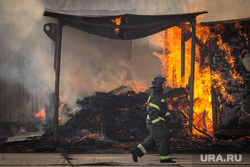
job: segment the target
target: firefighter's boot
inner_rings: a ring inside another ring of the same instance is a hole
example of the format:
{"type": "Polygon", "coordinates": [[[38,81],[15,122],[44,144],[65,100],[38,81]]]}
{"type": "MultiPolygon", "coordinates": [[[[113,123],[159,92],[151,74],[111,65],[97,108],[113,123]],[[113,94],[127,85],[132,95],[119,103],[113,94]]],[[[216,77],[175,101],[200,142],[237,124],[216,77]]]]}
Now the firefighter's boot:
{"type": "Polygon", "coordinates": [[[134,162],[138,162],[138,157],[142,157],[144,155],[138,147],[136,147],[130,150],[130,151],[132,155],[133,160],[134,162]]]}
{"type": "Polygon", "coordinates": [[[176,162],[171,159],[166,159],[164,160],[160,160],[160,163],[174,163],[176,162]]]}

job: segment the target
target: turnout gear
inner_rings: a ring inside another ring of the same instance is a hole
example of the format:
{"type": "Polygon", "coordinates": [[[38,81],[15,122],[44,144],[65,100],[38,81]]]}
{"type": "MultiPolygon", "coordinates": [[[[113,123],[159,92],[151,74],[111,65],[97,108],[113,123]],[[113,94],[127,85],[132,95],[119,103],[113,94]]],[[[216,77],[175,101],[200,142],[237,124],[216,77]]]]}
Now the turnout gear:
{"type": "Polygon", "coordinates": [[[160,163],[174,163],[176,162],[171,159],[166,159],[164,160],[160,160],[160,163]]]}
{"type": "Polygon", "coordinates": [[[138,162],[138,156],[137,152],[135,148],[131,149],[131,151],[132,157],[134,162],[138,162]]]}
{"type": "MultiPolygon", "coordinates": [[[[134,162],[138,162],[138,157],[142,157],[144,155],[139,149],[139,147],[138,147],[131,149],[131,151],[132,157],[134,162]]],[[[138,146],[139,146],[139,145],[138,144],[138,146]]]]}
{"type": "Polygon", "coordinates": [[[134,162],[138,162],[138,157],[141,157],[149,151],[152,147],[156,145],[160,154],[160,162],[164,163],[167,162],[175,162],[171,160],[170,153],[170,142],[169,129],[166,124],[166,119],[169,120],[168,118],[171,117],[170,113],[168,112],[163,94],[162,84],[166,79],[162,76],[158,75],[152,78],[152,85],[153,91],[149,97],[147,102],[147,115],[146,124],[148,129],[150,133],[150,135],[147,140],[140,144],[136,147],[132,149],[131,148],[131,152],[134,162]]]}

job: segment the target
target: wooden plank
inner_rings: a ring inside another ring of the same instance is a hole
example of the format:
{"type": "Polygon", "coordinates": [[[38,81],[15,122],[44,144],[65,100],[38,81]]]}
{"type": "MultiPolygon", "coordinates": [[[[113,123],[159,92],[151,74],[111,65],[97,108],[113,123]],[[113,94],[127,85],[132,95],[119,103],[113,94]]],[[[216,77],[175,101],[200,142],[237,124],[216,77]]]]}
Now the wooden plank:
{"type": "MultiPolygon", "coordinates": [[[[163,52],[165,57],[166,57],[168,53],[166,52],[168,52],[169,44],[167,40],[169,37],[168,33],[169,29],[165,29],[167,30],[164,30],[164,48],[163,52]]],[[[167,65],[168,68],[165,69],[165,74],[169,75],[167,77],[166,75],[167,79],[170,79],[169,74],[170,69],[171,71],[170,66],[170,62],[168,59],[167,62],[168,60],[167,65]]],[[[173,86],[171,84],[172,82],[171,81],[167,81],[170,87],[173,86]]]]}
{"type": "Polygon", "coordinates": [[[185,81],[184,76],[185,78],[185,43],[184,34],[184,30],[182,27],[181,34],[181,78],[183,78],[182,81],[184,82],[185,81]]]}
{"type": "Polygon", "coordinates": [[[190,133],[192,136],[193,119],[193,110],[194,94],[194,83],[195,67],[195,42],[196,26],[196,20],[194,20],[191,22],[192,26],[192,36],[191,53],[191,65],[190,82],[190,95],[189,112],[189,127],[190,133]]]}

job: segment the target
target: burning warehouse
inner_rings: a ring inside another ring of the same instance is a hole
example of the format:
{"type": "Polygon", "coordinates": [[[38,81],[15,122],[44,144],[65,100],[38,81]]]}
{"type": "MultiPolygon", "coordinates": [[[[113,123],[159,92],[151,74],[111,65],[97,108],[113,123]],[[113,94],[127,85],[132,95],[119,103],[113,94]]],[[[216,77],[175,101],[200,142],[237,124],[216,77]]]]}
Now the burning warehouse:
{"type": "MultiPolygon", "coordinates": [[[[125,82],[107,91],[97,91],[93,94],[83,96],[74,101],[77,106],[77,112],[73,112],[68,100],[72,94],[61,94],[64,90],[59,89],[63,81],[60,81],[60,72],[64,72],[60,65],[64,52],[61,58],[61,46],[64,35],[71,35],[63,33],[68,27],[75,29],[99,36],[119,40],[111,43],[119,49],[129,48],[125,56],[125,64],[129,64],[132,60],[131,54],[133,46],[131,41],[143,37],[150,36],[150,45],[154,50],[153,55],[160,60],[162,71],[158,71],[165,75],[167,79],[164,97],[175,121],[170,125],[172,132],[173,150],[191,149],[203,146],[226,144],[245,144],[250,133],[249,128],[249,67],[249,18],[245,19],[215,22],[204,22],[196,25],[196,17],[207,13],[207,11],[173,15],[146,16],[140,15],[124,14],[105,16],[90,16],[69,14],[45,8],[44,15],[56,19],[57,23],[46,23],[43,30],[55,45],[54,68],[56,75],[54,93],[48,94],[46,101],[42,101],[45,106],[38,107],[38,99],[33,99],[28,94],[24,89],[16,88],[19,92],[20,97],[24,95],[23,104],[29,99],[35,101],[28,105],[22,105],[24,110],[29,110],[31,118],[24,118],[15,113],[2,113],[2,119],[15,118],[14,122],[32,122],[30,126],[37,132],[40,127],[47,130],[34,151],[55,151],[53,145],[48,141],[59,140],[60,146],[72,151],[89,151],[93,146],[99,148],[123,148],[128,149],[149,136],[145,123],[146,116],[145,108],[149,93],[147,81],[133,83],[131,71],[125,70],[125,82]],[[238,143],[222,143],[220,138],[239,138],[238,143]],[[35,126],[31,120],[38,117],[45,127],[35,126]]],[[[72,80],[81,81],[79,75],[73,71],[72,80]]],[[[14,110],[10,104],[2,106],[2,110],[9,109],[14,110]]],[[[2,96],[7,97],[7,90],[2,92],[2,96]]],[[[8,151],[9,145],[2,147],[8,151]]]]}

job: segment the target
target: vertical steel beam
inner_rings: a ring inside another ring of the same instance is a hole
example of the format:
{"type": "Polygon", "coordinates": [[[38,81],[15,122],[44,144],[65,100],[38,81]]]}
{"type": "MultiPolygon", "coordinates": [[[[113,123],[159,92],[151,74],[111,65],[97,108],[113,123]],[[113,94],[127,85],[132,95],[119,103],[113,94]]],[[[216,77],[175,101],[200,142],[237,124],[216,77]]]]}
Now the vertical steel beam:
{"type": "MultiPolygon", "coordinates": [[[[185,40],[184,37],[185,39],[184,34],[184,29],[182,26],[181,33],[181,77],[182,79],[185,75],[185,40]]],[[[184,82],[184,79],[183,80],[184,82]]]]}
{"type": "Polygon", "coordinates": [[[189,112],[189,124],[190,134],[192,135],[193,118],[193,109],[194,93],[194,85],[195,69],[195,44],[196,24],[196,20],[194,17],[194,20],[190,21],[190,22],[192,26],[192,36],[191,53],[191,65],[190,82],[190,95],[189,112]]]}
{"type": "Polygon", "coordinates": [[[58,117],[59,99],[59,92],[60,74],[60,70],[61,52],[62,34],[62,26],[63,28],[62,22],[59,18],[58,20],[57,30],[56,32],[55,49],[55,74],[56,72],[55,81],[55,87],[54,104],[54,140],[58,141],[58,117]]]}

